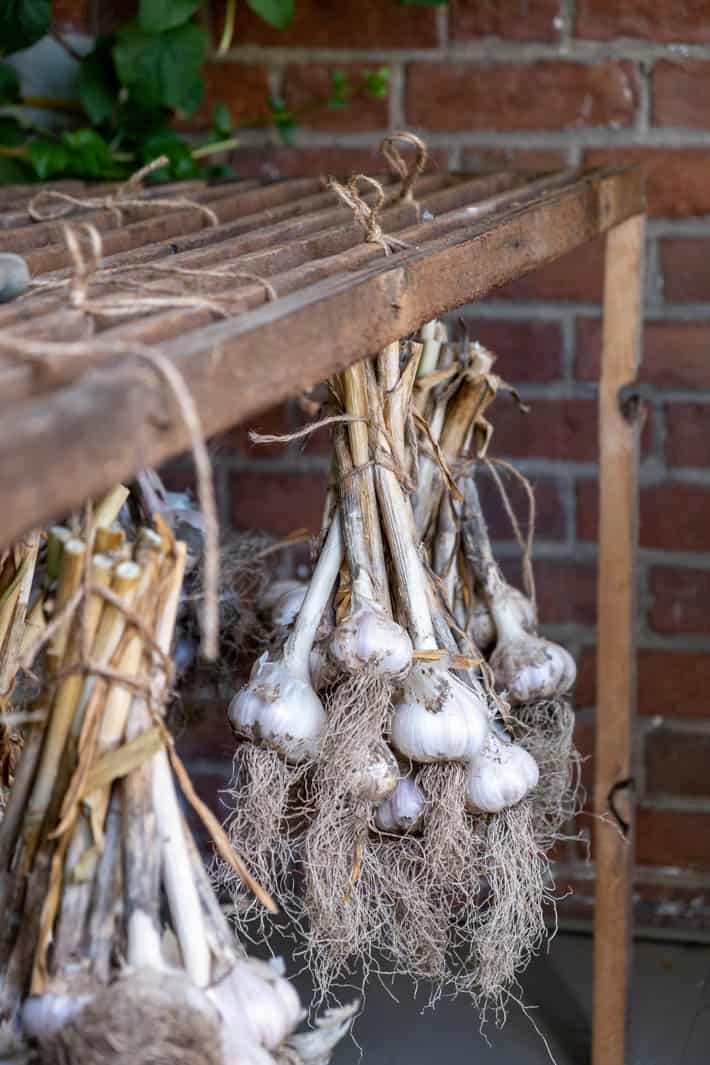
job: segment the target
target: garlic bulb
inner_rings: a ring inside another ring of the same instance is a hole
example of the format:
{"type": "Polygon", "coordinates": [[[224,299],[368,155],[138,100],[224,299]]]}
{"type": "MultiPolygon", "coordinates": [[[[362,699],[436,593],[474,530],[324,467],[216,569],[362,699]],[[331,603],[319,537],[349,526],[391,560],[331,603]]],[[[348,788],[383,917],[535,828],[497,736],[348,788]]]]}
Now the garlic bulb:
{"type": "MultiPolygon", "coordinates": [[[[496,638],[496,627],[488,604],[482,599],[477,599],[468,623],[468,634],[479,649],[486,650],[493,644],[496,638]]],[[[536,624],[535,609],[530,599],[517,589],[507,584],[506,589],[512,609],[517,608],[521,625],[526,632],[534,632],[536,624]]]]}
{"type": "Polygon", "coordinates": [[[319,624],[335,583],[342,558],[342,543],[339,520],[337,514],[333,519],[296,622],[280,654],[270,662],[267,651],[254,663],[248,684],[231,700],[228,714],[235,731],[256,743],[262,742],[278,751],[288,761],[298,763],[313,757],[316,753],[326,721],[325,711],[311,683],[310,656],[319,624]]]}
{"type": "Polygon", "coordinates": [[[306,584],[299,584],[283,592],[272,604],[269,611],[272,623],[276,627],[288,628],[294,623],[302,606],[307,590],[306,584]]]}
{"type": "Polygon", "coordinates": [[[395,756],[384,741],[380,741],[371,749],[369,763],[356,772],[353,784],[353,792],[356,798],[375,803],[380,802],[390,795],[397,785],[399,778],[399,770],[395,756]]]}
{"type": "Polygon", "coordinates": [[[402,684],[393,717],[391,732],[393,744],[400,753],[413,760],[424,763],[443,761],[468,761],[475,755],[484,743],[489,727],[486,702],[483,696],[467,686],[440,663],[416,661],[402,684]]]}
{"type": "Polygon", "coordinates": [[[254,1046],[270,1051],[279,1047],[286,1037],[292,1033],[305,1015],[294,987],[283,975],[279,966],[251,958],[237,961],[228,974],[209,989],[208,994],[222,1015],[225,1044],[225,1061],[249,1060],[248,1054],[244,1054],[245,1047],[254,1046]]]}
{"type": "Polygon", "coordinates": [[[472,759],[466,774],[466,803],[469,810],[495,813],[521,802],[537,784],[539,777],[538,765],[532,756],[525,749],[509,740],[499,727],[493,726],[483,749],[472,759]]]}
{"type": "Polygon", "coordinates": [[[37,1040],[46,1040],[52,1038],[64,1025],[75,1017],[94,997],[89,993],[74,993],[49,990],[40,995],[32,995],[26,999],[22,1007],[21,1022],[26,1037],[37,1040]]]}
{"type": "Polygon", "coordinates": [[[266,651],[254,663],[248,684],[233,697],[228,710],[229,719],[236,733],[256,743],[262,743],[275,749],[288,761],[298,763],[313,757],[316,753],[326,721],[325,711],[309,679],[290,669],[283,657],[270,661],[266,651]]]}
{"type": "Polygon", "coordinates": [[[343,671],[354,673],[369,667],[381,677],[396,678],[403,676],[411,666],[413,649],[410,637],[402,627],[387,616],[385,612],[374,600],[353,592],[351,606],[347,616],[336,628],[330,641],[330,655],[343,671]]]}
{"type": "Polygon", "coordinates": [[[500,583],[489,597],[490,607],[496,625],[497,641],[495,649],[490,659],[498,687],[507,692],[511,703],[517,704],[541,700],[564,694],[572,687],[576,676],[575,660],[563,647],[549,640],[527,633],[522,625],[516,601],[510,594],[509,586],[500,583]]]}
{"type": "Polygon", "coordinates": [[[407,775],[400,778],[392,794],[376,808],[374,820],[376,827],[385,832],[408,832],[416,830],[420,825],[424,812],[426,801],[424,794],[419,786],[411,776],[407,775]]]}

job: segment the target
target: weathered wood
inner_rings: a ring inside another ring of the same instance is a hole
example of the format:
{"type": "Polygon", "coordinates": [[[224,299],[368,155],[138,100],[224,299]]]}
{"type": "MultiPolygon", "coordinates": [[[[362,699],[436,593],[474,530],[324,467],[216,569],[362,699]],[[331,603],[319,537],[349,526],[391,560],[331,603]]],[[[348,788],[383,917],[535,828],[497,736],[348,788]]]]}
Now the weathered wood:
{"type": "Polygon", "coordinates": [[[644,217],[638,214],[610,230],[606,242],[603,331],[599,404],[600,459],[599,481],[600,491],[597,647],[597,694],[594,803],[599,818],[595,825],[596,892],[594,957],[593,1065],[625,1065],[631,942],[631,894],[634,854],[634,812],[631,758],[632,719],[634,710],[634,564],[637,534],[637,460],[642,417],[637,403],[620,404],[620,390],[635,381],[638,367],[642,292],[644,217]]]}
{"type": "MultiPolygon", "coordinates": [[[[228,255],[240,242],[226,242],[221,248],[221,263],[236,271],[243,270],[268,278],[279,295],[287,295],[318,281],[382,258],[382,250],[378,245],[363,242],[361,228],[353,223],[327,229],[301,241],[292,241],[296,265],[287,270],[283,246],[278,246],[263,253],[249,252],[229,260],[228,255]],[[346,250],[327,255],[331,243],[345,242],[346,250]]],[[[510,189],[510,176],[477,179],[422,199],[423,206],[432,211],[439,211],[454,204],[454,208],[436,216],[432,221],[402,229],[394,223],[397,218],[410,218],[417,212],[412,204],[408,208],[394,207],[382,213],[385,229],[419,248],[477,218],[483,218],[513,203],[519,206],[542,195],[552,194],[561,186],[570,183],[570,171],[529,182],[522,190],[514,179],[510,189]],[[462,198],[467,206],[459,206],[462,198]]],[[[153,344],[174,338],[214,321],[215,315],[209,307],[199,305],[147,315],[138,315],[103,333],[103,340],[136,341],[153,344]]],[[[72,365],[58,361],[51,374],[41,373],[8,357],[3,358],[0,350],[0,406],[10,406],[70,379],[86,368],[83,364],[72,365]]],[[[50,320],[32,316],[23,335],[53,337],[57,339],[78,340],[86,336],[88,324],[99,333],[106,324],[100,317],[88,323],[85,315],[65,307],[50,320]]],[[[211,278],[211,296],[228,289],[230,314],[236,314],[263,304],[267,298],[263,284],[211,278]]],[[[204,252],[174,256],[169,265],[188,265],[192,270],[205,265],[204,252]]],[[[16,312],[24,321],[39,300],[27,300],[16,312]]],[[[0,327],[14,321],[3,317],[0,310],[0,327]]],[[[133,276],[141,276],[138,267],[133,276]]]]}
{"type": "MultiPolygon", "coordinates": [[[[640,179],[635,173],[609,170],[595,173],[544,197],[493,214],[485,220],[460,220],[451,233],[388,257],[380,254],[365,268],[334,276],[244,314],[162,344],[161,350],[183,372],[209,436],[321,380],[415,329],[425,321],[486,294],[492,288],[549,261],[639,212],[643,205],[640,179]]],[[[156,463],[186,448],[187,432],[165,389],[146,366],[126,356],[89,371],[77,383],[4,412],[0,425],[0,494],[14,503],[0,519],[0,543],[10,543],[27,529],[64,512],[146,465],[156,463]]],[[[93,344],[87,347],[87,356],[96,354],[93,344]]]]}

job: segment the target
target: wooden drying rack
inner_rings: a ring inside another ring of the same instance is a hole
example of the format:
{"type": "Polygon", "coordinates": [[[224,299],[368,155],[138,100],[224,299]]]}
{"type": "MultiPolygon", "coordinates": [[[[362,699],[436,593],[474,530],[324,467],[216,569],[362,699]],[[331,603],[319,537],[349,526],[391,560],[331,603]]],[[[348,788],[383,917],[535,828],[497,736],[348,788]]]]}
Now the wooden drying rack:
{"type": "MultiPolygon", "coordinates": [[[[319,180],[306,178],[265,185],[250,181],[211,187],[199,183],[145,191],[145,206],[117,212],[101,207],[71,206],[71,221],[92,223],[102,234],[103,268],[128,267],[94,288],[99,296],[137,291],[125,286],[140,283],[142,296],[184,293],[187,279],[195,302],[116,320],[70,308],[67,287],[48,287],[0,308],[0,499],[0,548],[30,529],[62,515],[145,466],[157,464],[187,448],[187,429],[155,373],[125,353],[130,344],[155,345],[180,371],[192,393],[207,436],[217,433],[310,386],[420,327],[424,322],[469,302],[602,234],[606,234],[604,313],[599,406],[600,497],[595,805],[597,813],[617,815],[597,823],[593,1065],[624,1065],[631,930],[631,884],[633,865],[633,803],[630,782],[630,727],[633,708],[633,567],[636,538],[636,478],[639,425],[636,381],[642,282],[644,201],[641,178],[631,169],[564,170],[542,176],[503,172],[479,176],[439,173],[419,178],[416,203],[398,200],[398,185],[385,178],[386,202],[380,218],[384,232],[406,241],[407,247],[387,257],[379,245],[366,243],[350,213],[319,180]],[[28,356],[28,340],[85,341],[80,349],[38,362],[28,356]],[[211,227],[196,206],[166,209],[152,200],[178,194],[212,208],[220,224],[211,227]],[[201,277],[156,270],[164,266],[201,271],[201,277]],[[266,285],[245,275],[268,279],[278,297],[269,302],[266,285]],[[207,272],[220,269],[243,275],[221,278],[207,272]]],[[[34,278],[58,282],[72,275],[62,221],[32,222],[26,207],[38,188],[0,188],[0,250],[24,254],[34,278]]],[[[78,199],[104,195],[111,190],[68,183],[56,187],[78,199]]]]}

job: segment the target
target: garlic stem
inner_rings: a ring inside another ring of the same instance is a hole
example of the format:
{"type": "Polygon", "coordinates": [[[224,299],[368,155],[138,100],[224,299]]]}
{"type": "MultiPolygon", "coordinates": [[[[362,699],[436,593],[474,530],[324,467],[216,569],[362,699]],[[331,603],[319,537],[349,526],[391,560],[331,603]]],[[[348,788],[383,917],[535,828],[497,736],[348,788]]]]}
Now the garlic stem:
{"type": "MultiPolygon", "coordinates": [[[[376,483],[382,519],[398,583],[398,591],[414,646],[419,650],[430,650],[438,648],[428,604],[427,589],[427,577],[419,555],[411,507],[394,472],[382,465],[376,464],[376,483]]],[[[382,424],[382,412],[373,373],[369,381],[370,409],[378,424],[382,424]]],[[[382,443],[382,450],[391,460],[392,454],[386,439],[382,443]]]]}
{"type": "Polygon", "coordinates": [[[436,369],[442,342],[438,334],[437,325],[437,320],[435,319],[426,323],[421,327],[420,338],[423,344],[423,349],[418,371],[418,376],[423,376],[434,371],[436,369]]]}
{"type": "Polygon", "coordinates": [[[310,684],[309,657],[321,619],[336,581],[343,556],[343,547],[339,514],[335,511],[334,515],[309,585],[304,601],[293,629],[284,645],[283,658],[288,668],[310,684]]]}

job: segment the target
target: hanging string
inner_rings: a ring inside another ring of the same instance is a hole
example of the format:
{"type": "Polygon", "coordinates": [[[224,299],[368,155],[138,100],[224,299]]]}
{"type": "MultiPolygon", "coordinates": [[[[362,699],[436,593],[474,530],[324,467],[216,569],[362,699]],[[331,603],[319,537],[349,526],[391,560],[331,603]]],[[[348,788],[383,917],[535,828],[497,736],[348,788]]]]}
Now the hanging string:
{"type": "Polygon", "coordinates": [[[401,183],[398,200],[405,202],[411,202],[416,206],[418,217],[421,212],[419,204],[414,197],[414,187],[419,177],[424,170],[428,160],[428,152],[425,142],[415,134],[407,131],[397,131],[385,136],[380,145],[380,150],[393,172],[399,176],[401,183]],[[407,163],[397,147],[396,142],[408,144],[415,148],[415,157],[411,163],[407,163]]]}
{"type": "Polygon", "coordinates": [[[505,511],[522,552],[522,573],[525,592],[532,604],[536,613],[537,607],[536,591],[532,558],[536,516],[536,505],[534,491],[528,479],[516,467],[502,459],[490,459],[484,456],[480,458],[489,471],[498,489],[505,511]],[[503,482],[495,467],[501,467],[521,484],[526,494],[528,502],[528,520],[527,535],[524,536],[503,482]]]}
{"type": "Polygon", "coordinates": [[[140,195],[142,181],[154,171],[169,164],[168,156],[161,155],[136,171],[112,193],[102,197],[77,197],[55,190],[43,189],[32,198],[28,206],[28,213],[34,222],[53,221],[65,216],[75,207],[91,210],[108,210],[113,214],[118,224],[122,224],[124,211],[128,208],[158,207],[168,209],[195,209],[202,213],[210,225],[219,226],[219,218],[211,208],[186,197],[158,197],[147,200],[140,195]]]}

